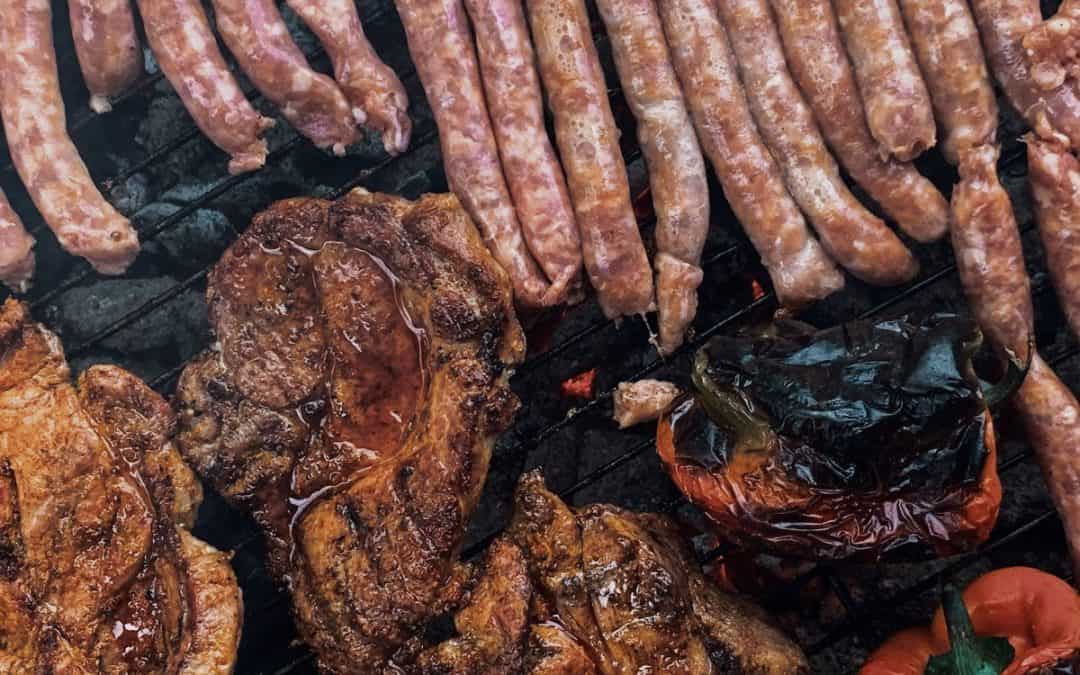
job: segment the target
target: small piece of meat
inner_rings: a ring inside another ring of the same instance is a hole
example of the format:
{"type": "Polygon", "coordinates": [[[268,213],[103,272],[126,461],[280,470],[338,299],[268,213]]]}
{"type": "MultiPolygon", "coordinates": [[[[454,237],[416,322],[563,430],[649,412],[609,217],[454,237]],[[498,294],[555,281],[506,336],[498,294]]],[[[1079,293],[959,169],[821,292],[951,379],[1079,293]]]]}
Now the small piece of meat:
{"type": "Polygon", "coordinates": [[[554,119],[555,134],[582,240],[584,264],[605,315],[609,318],[643,314],[654,309],[654,293],[652,273],[631,203],[627,173],[618,141],[619,133],[612,114],[605,81],[592,35],[584,0],[527,0],[526,4],[541,76],[554,119]]]}
{"type": "Polygon", "coordinates": [[[1063,0],[1054,15],[1034,27],[1023,37],[1022,44],[1025,50],[1033,79],[1038,86],[1045,90],[1052,90],[1062,85],[1067,76],[1075,80],[1080,79],[1080,0],[1063,0]]]}
{"type": "Polygon", "coordinates": [[[12,159],[19,175],[38,209],[64,249],[72,254],[86,258],[100,274],[123,274],[139,252],[138,236],[131,224],[108,203],[97,188],[67,132],[64,105],[60,90],[52,32],[52,18],[49,0],[11,0],[0,14],[0,40],[3,80],[0,84],[0,109],[12,159]]]}
{"type": "Polygon", "coordinates": [[[911,280],[918,272],[918,263],[897,236],[854,197],[841,179],[837,165],[827,148],[810,109],[788,71],[783,49],[767,0],[719,0],[720,14],[733,49],[751,110],[764,140],[783,171],[788,189],[813,225],[825,248],[835,260],[858,278],[875,285],[896,285],[911,280]]]}
{"type": "MultiPolygon", "coordinates": [[[[800,307],[829,295],[843,287],[844,277],[810,232],[802,214],[785,187],[780,169],[762,140],[750,112],[726,34],[719,20],[713,0],[666,0],[658,4],[674,66],[687,100],[702,147],[712,163],[728,201],[767,269],[781,304],[787,307],[800,307]]],[[[657,268],[671,263],[658,255],[656,262],[657,268]]],[[[657,290],[660,297],[667,293],[666,285],[657,290]]]]}
{"type": "Polygon", "coordinates": [[[357,132],[351,106],[333,79],[310,69],[305,57],[293,40],[273,0],[213,0],[217,27],[222,39],[242,70],[265,97],[280,108],[283,115],[295,129],[321,149],[330,149],[336,156],[343,156],[346,147],[356,140],[357,132]]]}
{"type": "Polygon", "coordinates": [[[998,109],[978,31],[967,0],[899,0],[905,22],[933,103],[936,116],[944,133],[942,149],[948,161],[956,165],[963,150],[994,143],[998,121],[998,109]]]}
{"type": "Polygon", "coordinates": [[[25,228],[21,220],[11,206],[5,194],[0,189],[0,281],[16,292],[23,293],[27,291],[35,270],[34,241],[25,228]]]}
{"type": "Polygon", "coordinates": [[[70,21],[76,53],[85,82],[91,95],[89,105],[94,112],[103,113],[111,110],[110,98],[122,93],[143,74],[143,62],[135,26],[134,16],[129,0],[69,0],[70,21]]]}
{"type": "Polygon", "coordinates": [[[948,202],[931,182],[920,174],[912,164],[881,157],[868,127],[850,62],[844,50],[835,15],[828,0],[771,0],[790,70],[811,108],[823,135],[836,156],[852,177],[908,235],[920,242],[933,242],[946,234],[948,223],[948,202]]]}
{"type": "Polygon", "coordinates": [[[613,417],[621,430],[638,424],[657,420],[671,405],[680,394],[679,387],[669,382],[648,379],[632,382],[619,382],[613,397],[614,410],[613,417]]]}
{"type": "Polygon", "coordinates": [[[1062,308],[1075,335],[1080,335],[1080,162],[1065,148],[1051,142],[1044,141],[1032,135],[1024,137],[1027,148],[1029,178],[1038,226],[1049,270],[1062,308]]]}
{"type": "Polygon", "coordinates": [[[495,258],[510,275],[518,302],[526,306],[539,307],[551,302],[548,284],[527,248],[505,179],[487,110],[471,31],[462,0],[395,0],[405,30],[410,50],[438,127],[445,171],[450,186],[479,228],[495,258]]]}
{"type": "Polygon", "coordinates": [[[246,98],[225,62],[199,0],[137,0],[148,43],[163,73],[175,90],[199,129],[217,146],[230,155],[229,173],[236,174],[257,170],[264,165],[268,147],[262,136],[275,122],[257,113],[246,98]]]}
{"type": "Polygon", "coordinates": [[[353,117],[357,123],[375,129],[381,133],[385,150],[391,155],[399,155],[409,148],[412,127],[408,112],[409,101],[405,89],[394,71],[380,59],[365,36],[354,0],[285,0],[289,7],[298,15],[318,38],[326,50],[334,66],[335,78],[352,106],[353,117]]]}
{"type": "Polygon", "coordinates": [[[531,627],[525,659],[525,672],[529,675],[594,675],[598,673],[596,666],[586,649],[572,634],[560,625],[552,621],[535,624],[531,627]]]}
{"type": "Polygon", "coordinates": [[[891,155],[902,161],[910,161],[936,144],[936,130],[931,101],[903,22],[896,0],[833,0],[847,49],[852,61],[870,131],[880,145],[883,156],[891,155]]]}

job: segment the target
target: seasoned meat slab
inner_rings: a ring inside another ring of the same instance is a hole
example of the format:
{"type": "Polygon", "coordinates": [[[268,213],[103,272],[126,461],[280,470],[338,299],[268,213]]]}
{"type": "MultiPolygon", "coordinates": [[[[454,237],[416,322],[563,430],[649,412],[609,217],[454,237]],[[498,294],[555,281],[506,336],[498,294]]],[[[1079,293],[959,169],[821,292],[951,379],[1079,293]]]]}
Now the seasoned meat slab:
{"type": "Polygon", "coordinates": [[[201,487],[171,442],[176,420],[167,403],[133,375],[110,365],[86,370],[75,387],[57,337],[34,322],[22,304],[8,299],[0,312],[0,673],[229,673],[233,669],[241,624],[241,596],[227,557],[188,533],[202,496],[201,487]]]}
{"type": "MultiPolygon", "coordinates": [[[[271,570],[290,588],[301,635],[316,651],[321,669],[337,673],[393,672],[433,664],[458,652],[499,653],[506,634],[516,631],[509,602],[486,605],[507,612],[505,630],[481,631],[486,606],[476,596],[514,594],[514,574],[499,572],[497,581],[474,581],[475,571],[457,560],[462,538],[486,475],[494,437],[508,426],[518,403],[507,386],[508,368],[523,359],[524,338],[513,312],[511,284],[456,199],[450,195],[428,195],[416,202],[356,189],[336,203],[304,198],[280,202],[258,216],[212,271],[207,300],[218,343],[183,372],[178,389],[181,451],[199,473],[235,504],[249,510],[268,536],[271,570]],[[471,601],[475,609],[458,616],[459,639],[425,652],[417,636],[429,620],[471,601]]],[[[493,550],[487,568],[512,570],[515,552],[493,550]]]]}

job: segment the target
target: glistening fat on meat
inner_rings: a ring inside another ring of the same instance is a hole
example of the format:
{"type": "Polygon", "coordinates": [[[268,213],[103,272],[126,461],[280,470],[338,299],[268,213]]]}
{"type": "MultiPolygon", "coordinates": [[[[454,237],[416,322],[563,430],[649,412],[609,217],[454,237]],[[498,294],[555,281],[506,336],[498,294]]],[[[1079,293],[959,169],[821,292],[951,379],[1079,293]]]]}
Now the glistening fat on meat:
{"type": "Polygon", "coordinates": [[[1041,89],[1052,90],[1063,84],[1067,76],[1076,80],[1080,75],[1080,0],[1062,0],[1056,13],[1033,28],[1024,36],[1022,41],[1034,81],[1041,89]]]}
{"type": "Polygon", "coordinates": [[[137,80],[143,71],[142,54],[140,50],[130,0],[69,0],[69,10],[72,35],[77,56],[86,85],[91,95],[90,106],[95,112],[102,113],[111,110],[110,98],[121,93],[137,80]]]}
{"type": "Polygon", "coordinates": [[[21,220],[11,206],[2,190],[0,190],[0,281],[16,292],[26,292],[35,270],[34,241],[25,228],[21,220]]]}

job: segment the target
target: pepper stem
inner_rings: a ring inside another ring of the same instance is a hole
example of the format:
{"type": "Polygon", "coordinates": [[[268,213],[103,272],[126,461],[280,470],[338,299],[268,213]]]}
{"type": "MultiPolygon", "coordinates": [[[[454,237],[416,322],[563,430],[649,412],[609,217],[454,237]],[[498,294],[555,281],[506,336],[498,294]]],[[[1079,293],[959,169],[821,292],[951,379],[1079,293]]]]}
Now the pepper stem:
{"type": "Polygon", "coordinates": [[[720,427],[735,436],[736,446],[745,450],[762,450],[769,447],[772,431],[769,422],[755,411],[752,403],[740,393],[719,385],[709,374],[709,359],[705,350],[699,350],[695,356],[692,374],[692,381],[698,394],[698,398],[709,418],[720,427]]]}

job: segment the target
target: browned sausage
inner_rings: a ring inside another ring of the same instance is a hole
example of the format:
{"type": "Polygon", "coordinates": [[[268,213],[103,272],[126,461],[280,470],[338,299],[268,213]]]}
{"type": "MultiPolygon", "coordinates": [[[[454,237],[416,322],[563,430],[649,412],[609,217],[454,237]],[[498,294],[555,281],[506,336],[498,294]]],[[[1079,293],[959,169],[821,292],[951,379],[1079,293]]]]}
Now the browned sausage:
{"type": "Polygon", "coordinates": [[[890,154],[903,161],[912,160],[936,143],[936,130],[930,98],[911,47],[896,0],[833,0],[848,52],[852,60],[870,131],[880,144],[883,154],[890,154]]]}
{"type": "Polygon", "coordinates": [[[69,14],[75,50],[86,85],[91,95],[90,106],[95,112],[102,113],[111,110],[110,98],[121,93],[131,85],[143,72],[142,56],[139,47],[130,0],[69,0],[69,14]]]}
{"type": "Polygon", "coordinates": [[[411,123],[408,113],[408,99],[405,89],[392,69],[382,62],[365,36],[354,0],[287,0],[287,4],[296,12],[323,44],[334,66],[335,78],[353,107],[353,115],[358,123],[380,131],[386,152],[392,155],[400,154],[408,148],[411,134],[411,123]]]}
{"type": "Polygon", "coordinates": [[[540,307],[548,298],[548,285],[526,247],[505,181],[487,111],[469,25],[461,0],[395,0],[406,32],[409,48],[438,126],[445,170],[450,186],[481,231],[491,252],[512,278],[518,303],[540,307]]]}
{"type": "Polygon", "coordinates": [[[676,72],[686,96],[700,141],[717,174],[729,204],[761,257],[781,304],[788,307],[799,307],[829,295],[843,286],[845,278],[809,231],[803,216],[787,191],[779,168],[760,137],[746,100],[726,35],[716,13],[715,0],[665,0],[658,4],[676,72]]]}
{"type": "Polygon", "coordinates": [[[943,154],[953,164],[959,162],[959,150],[994,143],[998,119],[998,110],[977,28],[966,0],[900,0],[906,25],[934,105],[935,113],[944,133],[943,154]]]}
{"type": "Polygon", "coordinates": [[[199,0],[137,0],[149,44],[163,73],[175,89],[197,125],[212,142],[231,156],[229,171],[236,174],[259,169],[265,162],[267,147],[262,135],[274,122],[258,114],[244,96],[223,58],[199,0]]]}
{"type": "Polygon", "coordinates": [[[50,0],[7,0],[0,15],[0,56],[3,60],[0,108],[11,155],[17,171],[38,209],[64,249],[87,260],[102,274],[121,274],[135,258],[139,249],[137,234],[131,224],[106,201],[95,185],[67,132],[65,112],[60,90],[52,34],[50,0]]]}
{"type": "Polygon", "coordinates": [[[598,0],[597,5],[611,41],[615,63],[625,98],[637,121],[637,137],[648,167],[652,198],[657,216],[656,233],[656,279],[661,353],[670,353],[682,344],[687,329],[696,314],[698,289],[703,275],[699,265],[709,226],[709,195],[703,156],[671,60],[654,0],[598,0]]]}
{"type": "Polygon", "coordinates": [[[583,243],[584,262],[604,313],[610,318],[647,312],[653,308],[652,274],[631,204],[626,170],[618,143],[618,131],[613,120],[603,74],[591,35],[584,0],[526,0],[541,75],[555,122],[556,137],[583,243]]]}
{"type": "Polygon", "coordinates": [[[1075,335],[1080,335],[1080,162],[1065,148],[1055,143],[1044,141],[1030,134],[1025,137],[1027,145],[1029,177],[1038,225],[1046,256],[1047,264],[1061,304],[1075,335]]]}
{"type": "Polygon", "coordinates": [[[15,292],[25,292],[33,275],[35,266],[35,257],[33,251],[34,241],[25,228],[21,220],[12,208],[4,193],[0,189],[0,280],[15,292]]]}
{"type": "Polygon", "coordinates": [[[841,265],[866,282],[881,285],[900,284],[917,275],[918,264],[902,242],[882,221],[871,214],[850,192],[840,177],[838,167],[829,152],[809,108],[788,71],[782,46],[766,0],[719,0],[720,13],[736,58],[750,107],[762,136],[782,169],[789,191],[813,224],[826,249],[841,265]]]}
{"type": "Polygon", "coordinates": [[[771,0],[791,72],[814,112],[818,124],[831,149],[853,178],[908,235],[921,242],[935,241],[946,233],[948,222],[948,203],[939,191],[910,164],[880,156],[866,122],[854,76],[840,37],[838,25],[829,0],[771,0]]]}
{"type": "Polygon", "coordinates": [[[1080,0],[1063,0],[1055,15],[1037,25],[1023,37],[1022,43],[1026,51],[1031,70],[1032,77],[1036,84],[1043,89],[1052,90],[1063,84],[1067,76],[1080,80],[1080,0]]]}
{"type": "Polygon", "coordinates": [[[1026,118],[1036,133],[1047,139],[1056,139],[1080,150],[1080,99],[1074,86],[1069,82],[1050,91],[1041,89],[1032,76],[1021,41],[1042,19],[1038,0],[970,0],[992,73],[1001,85],[1011,105],[1026,118]]]}
{"type": "Polygon", "coordinates": [[[564,175],[548,136],[543,117],[543,100],[532,47],[524,14],[519,0],[465,0],[475,30],[481,72],[489,110],[505,174],[528,247],[551,283],[552,304],[562,301],[579,286],[582,259],[580,238],[564,175]]]}
{"type": "Polygon", "coordinates": [[[356,140],[357,132],[351,106],[335,82],[327,76],[313,71],[292,38],[273,0],[213,0],[216,21],[221,37],[243,71],[264,96],[279,107],[283,115],[294,128],[320,148],[332,150],[335,155],[342,156],[347,146],[356,140]]]}

